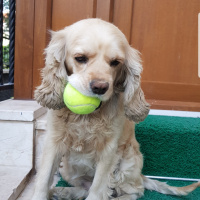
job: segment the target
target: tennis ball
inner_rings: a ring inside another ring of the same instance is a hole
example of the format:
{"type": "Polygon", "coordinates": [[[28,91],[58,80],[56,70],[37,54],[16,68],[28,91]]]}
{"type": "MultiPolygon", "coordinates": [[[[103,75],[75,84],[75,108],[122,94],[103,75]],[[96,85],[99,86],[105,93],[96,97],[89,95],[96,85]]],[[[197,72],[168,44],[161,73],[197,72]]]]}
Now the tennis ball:
{"type": "Polygon", "coordinates": [[[98,108],[101,102],[100,99],[96,98],[97,97],[92,97],[86,96],[81,93],[73,87],[68,83],[65,88],[63,95],[64,102],[67,107],[73,112],[77,114],[87,114],[91,113],[97,108],[98,108]]]}

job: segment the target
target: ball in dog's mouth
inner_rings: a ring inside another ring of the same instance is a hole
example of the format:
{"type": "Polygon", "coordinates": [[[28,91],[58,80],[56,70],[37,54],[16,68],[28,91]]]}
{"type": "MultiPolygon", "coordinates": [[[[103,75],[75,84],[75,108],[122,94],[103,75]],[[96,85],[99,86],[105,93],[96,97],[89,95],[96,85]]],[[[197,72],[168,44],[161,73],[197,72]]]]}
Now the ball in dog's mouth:
{"type": "Polygon", "coordinates": [[[99,109],[101,107],[102,103],[102,100],[99,105],[95,110],[95,111],[99,109]]]}

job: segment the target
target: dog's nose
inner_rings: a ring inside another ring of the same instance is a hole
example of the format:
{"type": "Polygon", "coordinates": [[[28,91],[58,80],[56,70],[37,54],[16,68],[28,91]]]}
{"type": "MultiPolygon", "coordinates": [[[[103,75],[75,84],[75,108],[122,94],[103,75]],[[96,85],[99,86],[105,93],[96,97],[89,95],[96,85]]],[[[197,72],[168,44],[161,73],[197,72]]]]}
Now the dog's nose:
{"type": "Polygon", "coordinates": [[[95,79],[97,80],[92,80],[90,84],[90,86],[92,90],[93,93],[96,94],[101,95],[105,94],[109,87],[109,83],[101,80],[99,80],[95,79]]]}

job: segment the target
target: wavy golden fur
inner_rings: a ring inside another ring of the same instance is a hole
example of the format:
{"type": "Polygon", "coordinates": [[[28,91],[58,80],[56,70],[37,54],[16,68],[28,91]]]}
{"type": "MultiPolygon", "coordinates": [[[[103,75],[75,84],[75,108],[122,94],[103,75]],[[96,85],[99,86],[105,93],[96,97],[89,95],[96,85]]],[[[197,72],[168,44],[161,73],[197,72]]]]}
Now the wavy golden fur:
{"type": "Polygon", "coordinates": [[[107,200],[111,199],[122,200],[134,200],[143,195],[145,188],[158,191],[166,194],[185,195],[197,187],[199,183],[194,184],[190,186],[181,188],[172,187],[160,182],[148,179],[141,174],[141,170],[143,166],[143,159],[139,149],[139,145],[135,138],[134,127],[134,123],[144,120],[149,111],[149,105],[145,100],[143,92],[140,86],[140,76],[142,69],[140,58],[138,52],[134,49],[130,47],[125,37],[119,29],[113,25],[98,19],[88,19],[80,21],[57,32],[52,32],[52,38],[46,50],[46,64],[42,72],[42,84],[35,90],[35,99],[43,106],[49,108],[48,115],[48,131],[41,164],[37,177],[34,196],[31,200],[66,199],[107,200]],[[101,99],[102,103],[101,107],[92,113],[87,115],[78,115],[70,112],[63,102],[63,92],[67,82],[84,94],[88,96],[95,96],[101,99]],[[49,191],[53,176],[60,163],[62,159],[62,168],[60,168],[60,172],[63,178],[75,187],[72,188],[53,188],[49,191]]]}

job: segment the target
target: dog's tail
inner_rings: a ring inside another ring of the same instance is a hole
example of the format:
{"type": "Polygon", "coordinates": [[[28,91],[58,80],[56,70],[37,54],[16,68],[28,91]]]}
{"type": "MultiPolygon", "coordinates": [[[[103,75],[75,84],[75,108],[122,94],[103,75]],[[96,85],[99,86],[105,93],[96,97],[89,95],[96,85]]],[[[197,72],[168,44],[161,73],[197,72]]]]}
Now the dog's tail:
{"type": "Polygon", "coordinates": [[[144,176],[142,176],[144,183],[144,187],[149,190],[154,190],[160,193],[172,195],[182,196],[186,195],[194,190],[198,187],[200,187],[200,182],[197,182],[187,186],[181,187],[175,187],[167,185],[166,183],[155,180],[150,179],[144,176]]]}

